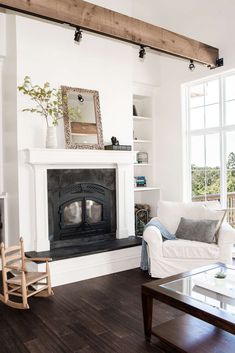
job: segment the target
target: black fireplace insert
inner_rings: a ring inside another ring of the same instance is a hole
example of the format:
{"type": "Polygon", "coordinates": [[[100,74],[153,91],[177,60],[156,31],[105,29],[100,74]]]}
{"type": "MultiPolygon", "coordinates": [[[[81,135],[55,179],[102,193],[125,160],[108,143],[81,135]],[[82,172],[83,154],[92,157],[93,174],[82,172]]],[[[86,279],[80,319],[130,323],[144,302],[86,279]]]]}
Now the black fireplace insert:
{"type": "Polygon", "coordinates": [[[49,236],[51,248],[84,244],[84,242],[94,242],[116,237],[116,186],[115,169],[81,169],[77,170],[69,169],[63,170],[48,170],[48,193],[49,227],[49,236]]]}

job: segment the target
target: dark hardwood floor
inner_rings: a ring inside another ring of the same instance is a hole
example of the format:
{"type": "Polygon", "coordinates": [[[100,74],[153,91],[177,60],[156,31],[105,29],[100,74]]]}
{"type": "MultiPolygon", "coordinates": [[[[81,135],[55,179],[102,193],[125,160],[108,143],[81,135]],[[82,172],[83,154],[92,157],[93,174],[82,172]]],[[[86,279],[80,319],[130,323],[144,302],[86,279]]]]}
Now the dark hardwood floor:
{"type": "MultiPolygon", "coordinates": [[[[132,353],[153,352],[157,353],[174,352],[166,347],[153,336],[152,343],[146,343],[144,338],[141,302],[141,284],[149,280],[146,275],[138,269],[132,270],[75,283],[54,288],[55,296],[51,298],[30,298],[30,310],[21,311],[9,308],[0,302],[0,353],[7,353],[76,353],[108,353],[115,352],[132,353]]],[[[183,314],[177,310],[157,302],[154,305],[154,324],[164,322],[183,314]]]]}

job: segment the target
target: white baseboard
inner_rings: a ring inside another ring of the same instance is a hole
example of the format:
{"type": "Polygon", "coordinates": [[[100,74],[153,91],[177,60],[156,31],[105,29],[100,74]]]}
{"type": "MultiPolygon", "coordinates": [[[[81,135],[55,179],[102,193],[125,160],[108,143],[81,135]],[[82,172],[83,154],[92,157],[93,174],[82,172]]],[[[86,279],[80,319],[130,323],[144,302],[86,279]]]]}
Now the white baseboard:
{"type": "MultiPolygon", "coordinates": [[[[50,267],[52,282],[53,287],[79,281],[113,273],[127,270],[139,267],[140,263],[141,246],[132,247],[118,250],[101,253],[90,255],[55,261],[50,263],[50,267]]],[[[45,265],[41,264],[37,266],[39,271],[43,271],[45,265]]]]}

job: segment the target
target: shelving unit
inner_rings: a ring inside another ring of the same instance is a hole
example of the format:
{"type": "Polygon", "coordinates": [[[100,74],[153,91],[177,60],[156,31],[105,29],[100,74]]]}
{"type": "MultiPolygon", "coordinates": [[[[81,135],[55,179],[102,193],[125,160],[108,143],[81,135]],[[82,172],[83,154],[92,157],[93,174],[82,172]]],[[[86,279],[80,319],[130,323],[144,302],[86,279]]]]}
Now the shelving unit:
{"type": "Polygon", "coordinates": [[[156,115],[155,110],[156,92],[156,88],[142,84],[138,83],[133,86],[133,107],[133,114],[134,110],[138,114],[133,116],[133,150],[136,152],[133,166],[134,170],[134,176],[145,176],[146,180],[146,187],[134,187],[134,197],[135,203],[144,204],[149,204],[151,208],[151,216],[156,216],[157,212],[157,203],[160,198],[160,188],[157,184],[155,166],[155,149],[154,132],[156,128],[156,115]],[[148,163],[138,163],[137,158],[138,152],[147,152],[148,156],[148,163]]]}

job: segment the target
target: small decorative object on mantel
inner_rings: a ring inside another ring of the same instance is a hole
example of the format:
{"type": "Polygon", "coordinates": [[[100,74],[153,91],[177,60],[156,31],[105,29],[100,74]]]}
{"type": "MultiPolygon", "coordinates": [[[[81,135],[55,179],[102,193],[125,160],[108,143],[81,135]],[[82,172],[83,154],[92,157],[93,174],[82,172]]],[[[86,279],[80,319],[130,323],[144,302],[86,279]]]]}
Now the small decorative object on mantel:
{"type": "Polygon", "coordinates": [[[115,136],[112,136],[111,139],[112,145],[118,146],[119,144],[119,142],[115,136]]]}
{"type": "Polygon", "coordinates": [[[29,96],[32,101],[36,104],[35,108],[27,108],[23,109],[23,112],[28,112],[40,114],[44,118],[46,122],[47,126],[46,147],[49,148],[56,148],[57,146],[56,126],[58,125],[58,120],[63,117],[62,96],[60,89],[51,88],[49,82],[45,82],[43,86],[33,85],[29,76],[25,76],[23,84],[20,86],[18,86],[18,90],[24,94],[29,96]]]}
{"type": "Polygon", "coordinates": [[[119,142],[115,136],[112,136],[111,139],[112,145],[106,145],[104,148],[107,150],[115,150],[130,151],[131,149],[131,145],[120,145],[119,142]]]}

